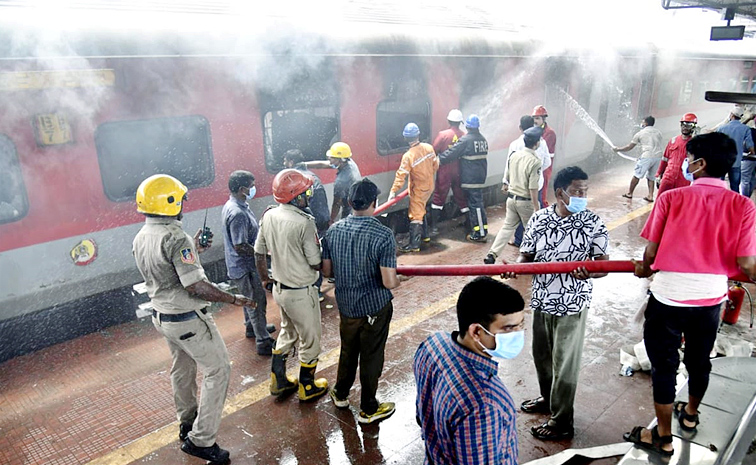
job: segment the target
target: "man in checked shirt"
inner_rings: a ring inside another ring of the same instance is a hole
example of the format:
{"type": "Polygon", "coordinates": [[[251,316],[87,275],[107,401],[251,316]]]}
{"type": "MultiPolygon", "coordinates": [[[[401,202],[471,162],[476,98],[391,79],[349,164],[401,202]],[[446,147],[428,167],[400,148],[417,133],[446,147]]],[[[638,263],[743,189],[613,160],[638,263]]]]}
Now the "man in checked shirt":
{"type": "Polygon", "coordinates": [[[347,198],[354,213],[335,224],[326,232],[323,244],[323,276],[335,278],[335,294],[340,315],[340,331],[341,347],[336,384],[329,392],[335,407],[345,409],[349,408],[348,396],[355,379],[358,366],[360,371],[361,397],[361,410],[357,418],[360,423],[373,423],[389,417],[395,412],[395,404],[391,402],[378,402],[376,398],[378,383],[383,367],[385,346],[393,311],[391,290],[400,285],[396,272],[396,245],[392,230],[384,226],[373,216],[379,191],[377,186],[366,177],[351,185],[347,198]]]}
{"type": "Polygon", "coordinates": [[[451,333],[436,333],[422,343],[415,354],[414,371],[417,387],[416,416],[425,444],[425,464],[435,465],[482,464],[517,465],[518,454],[515,403],[498,375],[498,363],[491,358],[510,359],[516,357],[524,346],[524,300],[517,290],[489,277],[479,277],[465,285],[456,303],[459,330],[451,333]]]}

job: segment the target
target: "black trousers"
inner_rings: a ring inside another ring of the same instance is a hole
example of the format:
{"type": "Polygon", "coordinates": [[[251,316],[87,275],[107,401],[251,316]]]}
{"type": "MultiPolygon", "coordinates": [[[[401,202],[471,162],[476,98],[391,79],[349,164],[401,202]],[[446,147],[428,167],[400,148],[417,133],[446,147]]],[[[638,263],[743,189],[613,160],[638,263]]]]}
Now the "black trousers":
{"type": "Polygon", "coordinates": [[[715,341],[719,323],[721,304],[699,307],[678,307],[661,304],[652,294],[645,312],[644,339],[647,352],[652,365],[652,378],[654,402],[661,404],[670,404],[674,402],[676,373],[680,362],[678,350],[681,346],[683,335],[685,339],[685,348],[683,361],[689,374],[688,386],[690,395],[702,399],[708,387],[711,368],[709,356],[715,341]]]}
{"type": "Polygon", "coordinates": [[[466,188],[462,188],[466,194],[469,210],[468,214],[471,230],[470,234],[474,237],[486,237],[488,228],[486,212],[483,197],[483,189],[475,188],[470,189],[466,188]]]}
{"type": "Polygon", "coordinates": [[[376,398],[378,383],[383,368],[385,345],[388,337],[390,321],[393,314],[393,305],[391,301],[376,314],[372,325],[367,317],[359,318],[350,318],[340,315],[340,331],[341,347],[335,391],[338,398],[343,399],[347,397],[355,379],[358,366],[360,370],[361,398],[361,410],[369,415],[375,413],[379,404],[376,398]]]}

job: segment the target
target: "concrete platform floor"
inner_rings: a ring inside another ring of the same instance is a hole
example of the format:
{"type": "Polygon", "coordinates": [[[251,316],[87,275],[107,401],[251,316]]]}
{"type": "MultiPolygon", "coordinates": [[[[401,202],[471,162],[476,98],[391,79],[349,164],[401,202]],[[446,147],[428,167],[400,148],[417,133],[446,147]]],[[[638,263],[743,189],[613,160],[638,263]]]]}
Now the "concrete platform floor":
{"type": "MultiPolygon", "coordinates": [[[[0,364],[0,464],[201,464],[200,460],[180,452],[169,377],[170,355],[166,345],[147,319],[114,327],[0,364]]],[[[455,302],[458,292],[470,278],[414,277],[405,280],[395,292],[394,313],[378,399],[397,403],[396,415],[376,425],[359,425],[355,417],[359,407],[359,382],[350,396],[351,410],[337,410],[327,396],[313,404],[300,405],[295,396],[278,404],[268,394],[270,359],[256,355],[254,341],[245,338],[242,309],[227,306],[215,316],[233,361],[228,399],[218,441],[221,446],[230,450],[233,464],[422,464],[423,444],[415,418],[412,358],[419,343],[434,332],[456,330],[455,302]]],[[[616,274],[595,281],[576,405],[576,436],[570,441],[548,443],[532,438],[529,427],[544,421],[546,417],[518,412],[517,425],[521,463],[565,450],[621,442],[622,433],[653,418],[649,375],[641,372],[631,377],[619,376],[619,347],[640,341],[640,327],[631,323],[647,288],[646,282],[627,274],[616,274]]],[[[641,258],[644,241],[637,237],[652,206],[643,200],[645,186],[638,187],[635,200],[622,199],[633,168],[624,162],[619,169],[590,179],[589,208],[599,214],[610,228],[611,259],[641,258]]],[[[399,264],[428,264],[481,263],[489,247],[465,242],[460,218],[444,223],[441,236],[418,254],[399,257],[399,264]]],[[[517,359],[500,363],[500,375],[517,402],[537,395],[538,388],[530,350],[529,333],[526,348],[517,359]]],[[[322,355],[318,374],[334,381],[339,347],[337,311],[331,284],[324,284],[322,355]]],[[[489,209],[490,232],[495,235],[502,223],[504,209],[499,206],[489,209]]],[[[529,298],[530,278],[520,278],[509,282],[529,298]]],[[[280,313],[272,299],[268,299],[268,320],[278,326],[280,313]]],[[[738,325],[753,341],[753,330],[748,330],[746,313],[738,325]]],[[[619,457],[593,461],[597,464],[616,464],[619,457]]],[[[514,259],[517,249],[508,247],[506,258],[514,259]]]]}

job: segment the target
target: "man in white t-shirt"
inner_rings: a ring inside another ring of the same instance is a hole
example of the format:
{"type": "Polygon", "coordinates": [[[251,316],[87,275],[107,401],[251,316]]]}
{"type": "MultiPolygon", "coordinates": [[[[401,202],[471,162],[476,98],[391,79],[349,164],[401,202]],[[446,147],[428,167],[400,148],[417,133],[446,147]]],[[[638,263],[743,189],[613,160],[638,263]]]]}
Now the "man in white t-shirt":
{"type": "Polygon", "coordinates": [[[641,124],[642,129],[635,134],[631,142],[625,146],[611,148],[616,152],[625,152],[633,149],[636,145],[640,145],[641,149],[641,156],[636,162],[633,177],[631,180],[628,193],[622,195],[630,200],[641,178],[645,177],[648,185],[648,196],[643,199],[649,202],[653,202],[654,198],[655,176],[662,158],[664,150],[664,139],[662,133],[654,127],[655,119],[653,116],[647,116],[641,124]]]}
{"type": "MultiPolygon", "coordinates": [[[[552,158],[549,153],[547,144],[543,138],[541,138],[536,153],[542,162],[541,172],[539,176],[538,186],[539,190],[539,199],[542,198],[541,192],[544,186],[544,182],[543,171],[550,167],[552,163],[552,158]]],[[[519,128],[522,134],[509,145],[508,156],[510,156],[515,152],[525,148],[524,137],[524,131],[534,126],[533,117],[529,115],[525,115],[520,118],[519,128]]],[[[519,247],[522,241],[523,234],[525,225],[520,224],[515,232],[514,237],[507,244],[514,246],[519,247]]],[[[507,184],[507,172],[508,162],[505,165],[505,172],[502,180],[503,186],[507,184]]]]}

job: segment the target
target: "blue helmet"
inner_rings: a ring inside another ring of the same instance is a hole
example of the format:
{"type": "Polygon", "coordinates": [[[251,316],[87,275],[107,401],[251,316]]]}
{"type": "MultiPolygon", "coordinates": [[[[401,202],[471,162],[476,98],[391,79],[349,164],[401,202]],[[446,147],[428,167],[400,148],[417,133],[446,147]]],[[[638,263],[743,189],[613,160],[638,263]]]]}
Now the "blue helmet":
{"type": "Polygon", "coordinates": [[[413,123],[408,123],[404,128],[403,132],[403,136],[407,138],[411,138],[418,137],[420,133],[420,130],[417,124],[413,123]]]}
{"type": "Polygon", "coordinates": [[[475,114],[472,114],[468,116],[468,117],[465,124],[467,128],[479,129],[480,125],[480,121],[479,117],[475,114]]]}

